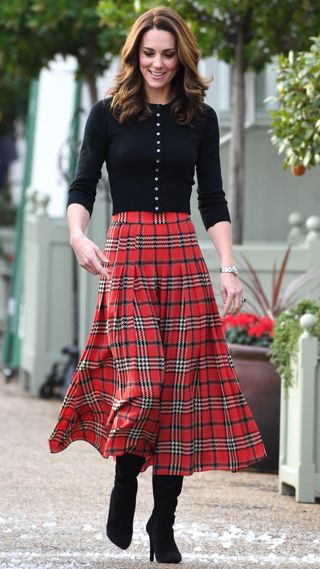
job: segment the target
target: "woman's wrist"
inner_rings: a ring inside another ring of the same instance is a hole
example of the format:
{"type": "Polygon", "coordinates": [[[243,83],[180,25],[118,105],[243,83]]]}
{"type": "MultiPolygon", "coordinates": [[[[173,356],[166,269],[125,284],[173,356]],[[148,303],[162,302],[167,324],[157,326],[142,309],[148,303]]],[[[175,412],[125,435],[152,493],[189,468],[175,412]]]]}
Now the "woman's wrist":
{"type": "Polygon", "coordinates": [[[85,235],[82,229],[80,228],[78,228],[71,231],[70,232],[70,244],[72,245],[82,237],[85,235]]]}
{"type": "Polygon", "coordinates": [[[237,264],[235,260],[233,258],[229,257],[227,258],[220,258],[220,266],[232,266],[237,264]]]}
{"type": "Polygon", "coordinates": [[[89,221],[90,217],[89,213],[86,209],[82,204],[75,203],[71,203],[67,209],[67,214],[69,230],[70,239],[70,243],[76,241],[81,237],[85,236],[85,230],[89,221]]]}

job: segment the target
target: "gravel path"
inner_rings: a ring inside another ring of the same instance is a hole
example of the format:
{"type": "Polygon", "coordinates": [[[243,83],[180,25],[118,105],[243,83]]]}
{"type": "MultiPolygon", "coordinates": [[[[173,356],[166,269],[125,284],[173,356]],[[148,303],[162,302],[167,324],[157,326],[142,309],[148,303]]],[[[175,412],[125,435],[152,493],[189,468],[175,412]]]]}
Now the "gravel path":
{"type": "MultiPolygon", "coordinates": [[[[152,506],[151,479],[151,468],[139,476],[139,487],[132,545],[124,552],[109,542],[105,534],[105,526],[108,502],[113,483],[114,459],[104,460],[95,449],[85,442],[75,442],[60,454],[49,454],[48,438],[57,418],[61,402],[37,399],[22,391],[16,379],[7,384],[0,377],[0,569],[140,569],[153,567],[148,560],[148,537],[144,529],[152,506]]],[[[296,503],[294,496],[280,496],[277,489],[278,475],[258,473],[246,470],[238,473],[215,471],[197,473],[185,478],[176,514],[175,536],[184,561],[179,565],[191,569],[206,567],[225,569],[232,566],[238,569],[279,567],[291,569],[312,567],[318,569],[320,565],[320,502],[313,504],[296,503]]],[[[158,564],[165,569],[174,565],[158,564]]]]}

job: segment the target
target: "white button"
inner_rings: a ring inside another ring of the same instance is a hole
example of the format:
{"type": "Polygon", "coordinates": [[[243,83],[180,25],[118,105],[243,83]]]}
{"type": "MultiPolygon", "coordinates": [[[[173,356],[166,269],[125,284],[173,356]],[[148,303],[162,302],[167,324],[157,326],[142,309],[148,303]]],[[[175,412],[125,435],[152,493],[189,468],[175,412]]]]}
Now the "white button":
{"type": "Polygon", "coordinates": [[[154,181],[158,181],[159,178],[157,177],[153,178],[156,180],[154,181]]]}
{"type": "Polygon", "coordinates": [[[160,208],[157,206],[155,206],[155,210],[158,210],[160,208]]]}
{"type": "Polygon", "coordinates": [[[158,200],[159,199],[158,196],[155,196],[155,200],[158,200]]]}
{"type": "Polygon", "coordinates": [[[156,135],[159,136],[160,136],[160,132],[157,132],[156,135]]]}
{"type": "Polygon", "coordinates": [[[157,168],[154,169],[156,170],[154,171],[159,172],[159,169],[157,168]]]}
{"type": "Polygon", "coordinates": [[[157,149],[157,152],[160,152],[160,149],[157,149]]]}
{"type": "Polygon", "coordinates": [[[157,141],[157,144],[160,144],[160,141],[157,141]]]}
{"type": "Polygon", "coordinates": [[[159,163],[160,161],[160,159],[156,159],[156,163],[159,163]]]}
{"type": "Polygon", "coordinates": [[[159,121],[157,124],[156,122],[156,126],[160,126],[160,125],[159,121]]]}
{"type": "Polygon", "coordinates": [[[158,190],[158,187],[155,187],[155,190],[158,190]]]}
{"type": "Polygon", "coordinates": [[[160,116],[160,113],[156,113],[156,116],[160,116]]]}

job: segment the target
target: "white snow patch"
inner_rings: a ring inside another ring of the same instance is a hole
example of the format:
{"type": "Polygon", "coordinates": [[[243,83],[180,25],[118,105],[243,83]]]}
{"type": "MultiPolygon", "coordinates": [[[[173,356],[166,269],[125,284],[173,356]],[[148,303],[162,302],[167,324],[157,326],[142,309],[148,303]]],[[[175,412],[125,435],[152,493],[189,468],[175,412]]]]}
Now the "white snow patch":
{"type": "Polygon", "coordinates": [[[56,522],[52,521],[46,521],[48,522],[44,522],[42,525],[42,527],[47,527],[47,528],[51,527],[55,527],[57,524],[56,522]]]}
{"type": "Polygon", "coordinates": [[[308,553],[310,554],[304,555],[301,559],[301,561],[306,562],[310,562],[310,563],[314,562],[314,563],[318,562],[319,564],[319,555],[312,553],[308,553]]]}
{"type": "Polygon", "coordinates": [[[95,531],[95,527],[94,529],[90,524],[85,524],[82,529],[82,531],[95,531]]]}
{"type": "Polygon", "coordinates": [[[261,541],[269,541],[273,539],[269,534],[263,534],[257,537],[257,539],[261,541]]]}
{"type": "Polygon", "coordinates": [[[35,535],[33,534],[32,534],[25,533],[20,535],[20,539],[21,539],[25,540],[34,539],[35,535]]]}
{"type": "Polygon", "coordinates": [[[199,541],[218,542],[225,548],[229,548],[233,545],[237,548],[239,543],[245,541],[251,543],[261,542],[269,545],[269,549],[273,549],[285,543],[286,541],[285,535],[278,536],[280,535],[273,536],[269,533],[264,532],[260,534],[251,530],[246,531],[232,524],[220,533],[217,531],[208,530],[206,526],[201,526],[198,524],[190,524],[186,526],[185,524],[177,523],[175,526],[175,535],[182,538],[190,535],[191,540],[199,541]]]}
{"type": "MultiPolygon", "coordinates": [[[[196,565],[204,564],[211,568],[223,567],[227,569],[240,565],[257,569],[289,567],[293,569],[308,568],[317,569],[320,565],[319,538],[316,538],[316,532],[308,534],[294,535],[295,541],[295,546],[292,550],[292,531],[288,528],[273,535],[273,528],[269,526],[260,531],[249,530],[227,523],[220,519],[213,531],[207,525],[194,523],[188,524],[179,523],[175,524],[175,535],[185,543],[188,552],[183,547],[181,551],[184,562],[196,565]]],[[[25,546],[30,547],[30,551],[13,551],[8,553],[0,552],[0,569],[61,569],[78,569],[87,567],[94,568],[98,562],[103,563],[109,568],[113,566],[112,560],[123,560],[123,567],[130,560],[146,562],[148,558],[148,536],[145,531],[144,524],[140,523],[135,529],[134,536],[134,543],[136,547],[120,553],[118,548],[107,542],[108,546],[107,551],[94,541],[105,540],[105,535],[89,524],[82,525],[82,531],[91,532],[88,536],[90,543],[89,550],[42,551],[38,545],[31,550],[33,543],[21,545],[21,549],[25,546]]],[[[26,540],[39,537],[35,531],[21,533],[20,538],[26,540]]],[[[55,526],[56,522],[45,522],[51,525],[55,526]]],[[[3,528],[3,532],[11,528],[3,528]]],[[[14,526],[15,519],[10,525],[14,526]]]]}

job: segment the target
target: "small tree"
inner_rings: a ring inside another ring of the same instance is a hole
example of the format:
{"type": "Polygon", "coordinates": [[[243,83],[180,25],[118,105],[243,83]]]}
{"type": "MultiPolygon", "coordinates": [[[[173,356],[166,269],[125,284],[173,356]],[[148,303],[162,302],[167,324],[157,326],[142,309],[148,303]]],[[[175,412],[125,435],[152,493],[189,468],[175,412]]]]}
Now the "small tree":
{"type": "Polygon", "coordinates": [[[282,55],[278,57],[277,84],[278,96],[265,99],[269,101],[278,101],[279,109],[270,111],[273,120],[269,131],[272,135],[271,142],[278,147],[278,153],[284,153],[284,169],[291,168],[292,173],[296,175],[302,175],[305,171],[320,163],[320,36],[310,38],[313,42],[309,51],[296,53],[290,50],[288,57],[282,55]]]}
{"type": "Polygon", "coordinates": [[[35,78],[43,66],[47,66],[57,53],[63,56],[73,55],[78,61],[78,77],[84,78],[88,85],[92,104],[97,100],[96,78],[109,68],[114,53],[118,53],[124,38],[120,32],[106,22],[102,26],[97,11],[97,0],[28,0],[2,0],[0,4],[0,59],[7,70],[25,76],[35,78]]]}

